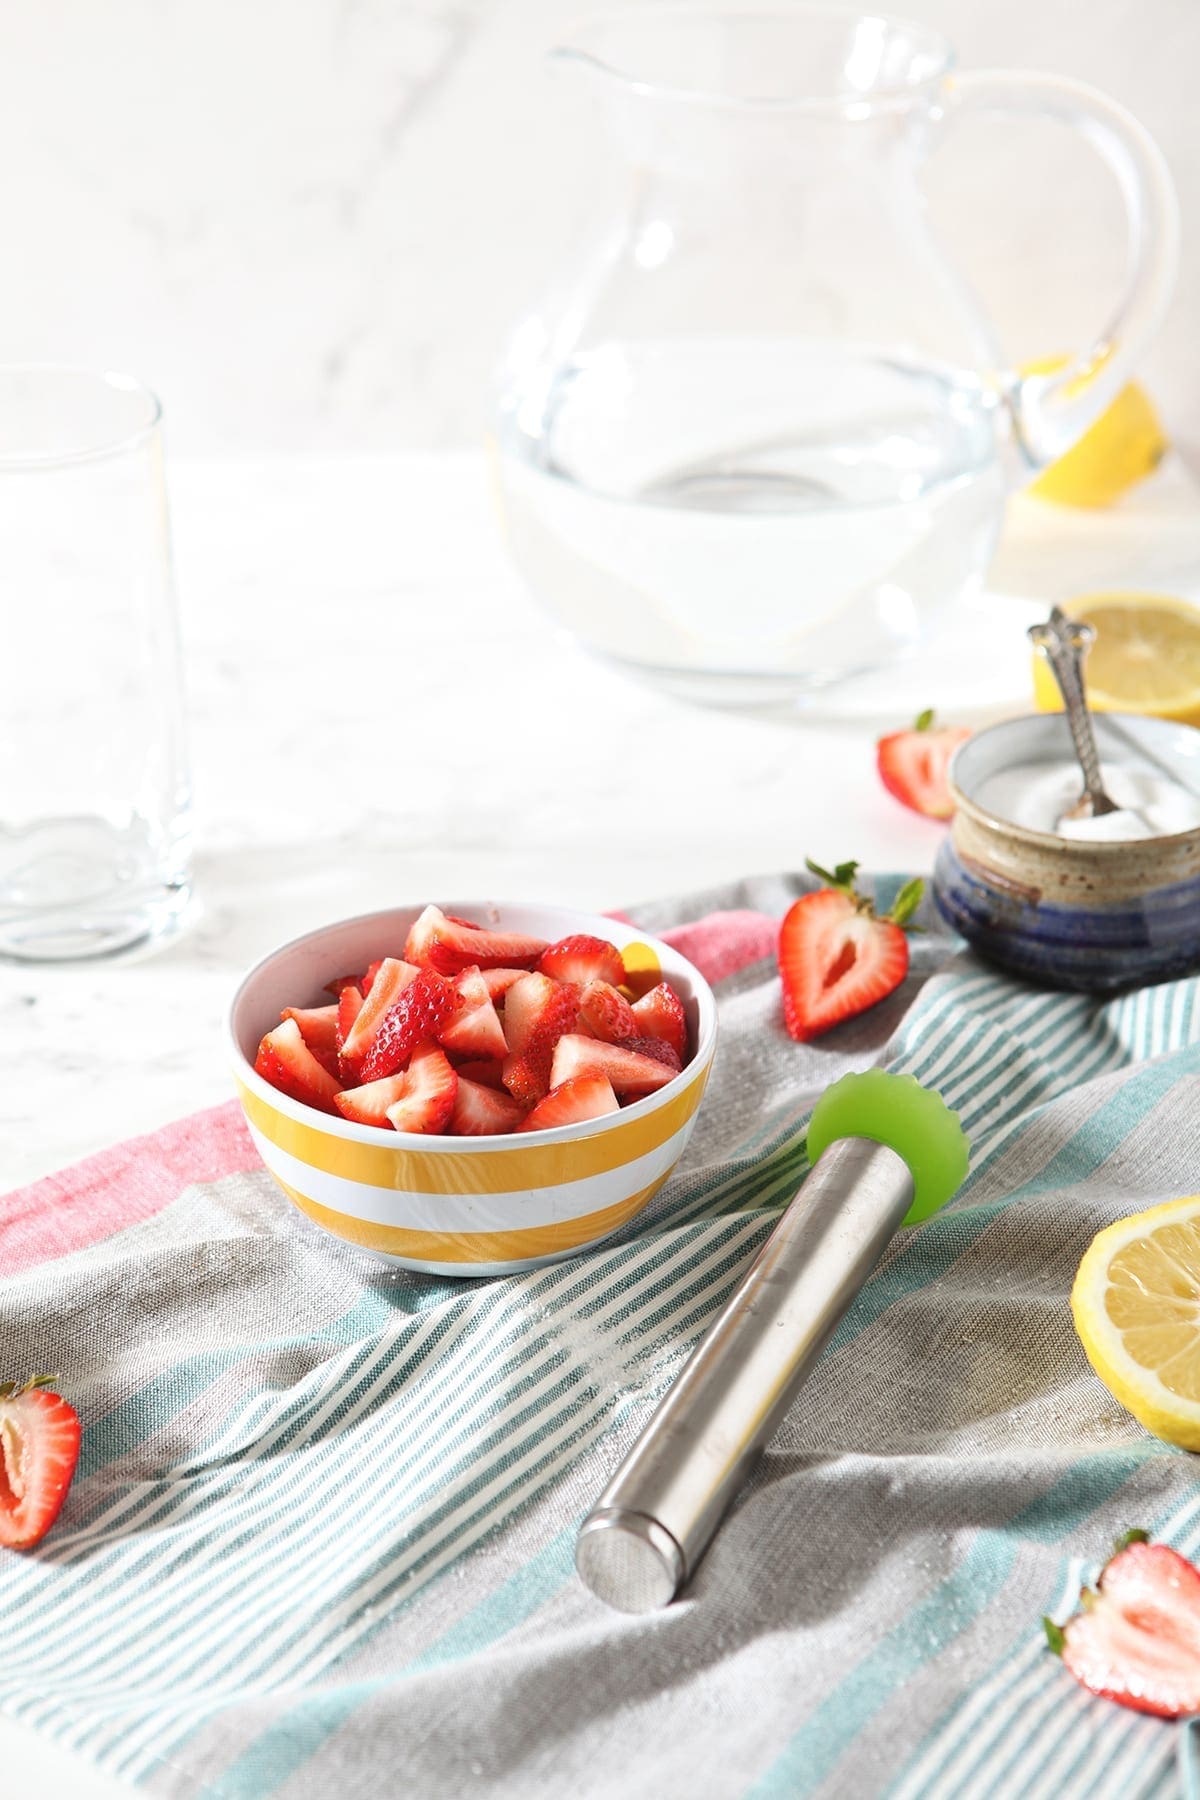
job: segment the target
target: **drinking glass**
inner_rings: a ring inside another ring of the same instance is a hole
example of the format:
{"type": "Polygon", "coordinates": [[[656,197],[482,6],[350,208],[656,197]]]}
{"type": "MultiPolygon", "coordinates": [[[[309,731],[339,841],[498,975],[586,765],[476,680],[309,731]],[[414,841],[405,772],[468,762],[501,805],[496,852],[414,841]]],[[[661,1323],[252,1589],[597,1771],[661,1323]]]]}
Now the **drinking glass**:
{"type": "Polygon", "coordinates": [[[945,608],[981,586],[1009,488],[1065,452],[1112,401],[1145,349],[1171,296],[1177,207],[1162,157],[1143,129],[1117,104],[1079,83],[1040,73],[955,71],[951,45],[925,26],[821,4],[728,13],[709,3],[696,7],[641,5],[584,25],[555,55],[603,107],[613,179],[575,257],[517,330],[503,374],[494,446],[508,538],[519,567],[553,615],[594,651],[687,697],[735,705],[789,701],[912,652],[945,608]],[[964,112],[1052,116],[1082,131],[1114,173],[1129,211],[1129,279],[1100,335],[1054,372],[1022,375],[1008,364],[983,314],[930,230],[918,181],[922,165],[964,112]]]}
{"type": "Polygon", "coordinates": [[[161,935],[178,920],[190,897],[190,795],[159,401],[145,387],[126,377],[58,367],[0,367],[0,626],[0,956],[31,961],[101,956],[161,935]]]}

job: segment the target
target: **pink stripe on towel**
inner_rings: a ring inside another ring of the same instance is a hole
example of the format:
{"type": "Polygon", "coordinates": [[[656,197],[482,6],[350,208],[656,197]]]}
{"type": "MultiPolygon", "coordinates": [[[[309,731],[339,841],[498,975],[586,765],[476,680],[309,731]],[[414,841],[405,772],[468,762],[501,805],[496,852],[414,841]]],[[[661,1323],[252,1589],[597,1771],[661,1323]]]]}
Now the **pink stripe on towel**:
{"type": "Polygon", "coordinates": [[[753,964],[776,954],[780,921],[749,909],[711,913],[698,921],[666,930],[660,934],[663,940],[689,959],[710,982],[717,982],[753,964]]]}
{"type": "Polygon", "coordinates": [[[90,1245],[154,1214],[172,1202],[186,1186],[259,1165],[260,1160],[247,1132],[238,1102],[231,1101],[172,1123],[152,1134],[128,1140],[0,1198],[0,1271],[7,1275],[90,1245]]]}

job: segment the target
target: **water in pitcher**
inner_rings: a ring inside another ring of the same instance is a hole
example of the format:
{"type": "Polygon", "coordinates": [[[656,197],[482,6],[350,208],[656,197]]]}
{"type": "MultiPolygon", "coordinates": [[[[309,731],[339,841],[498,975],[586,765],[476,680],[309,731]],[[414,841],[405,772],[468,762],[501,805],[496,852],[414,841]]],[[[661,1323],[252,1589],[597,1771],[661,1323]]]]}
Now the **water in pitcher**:
{"type": "Polygon", "coordinates": [[[893,659],[920,641],[927,623],[948,603],[977,586],[988,561],[999,515],[1002,480],[996,452],[995,400],[973,376],[886,352],[832,343],[697,338],[606,344],[559,367],[542,386],[527,379],[499,426],[499,478],[512,549],[530,584],[557,619],[598,652],[695,697],[738,704],[795,695],[893,659]]]}

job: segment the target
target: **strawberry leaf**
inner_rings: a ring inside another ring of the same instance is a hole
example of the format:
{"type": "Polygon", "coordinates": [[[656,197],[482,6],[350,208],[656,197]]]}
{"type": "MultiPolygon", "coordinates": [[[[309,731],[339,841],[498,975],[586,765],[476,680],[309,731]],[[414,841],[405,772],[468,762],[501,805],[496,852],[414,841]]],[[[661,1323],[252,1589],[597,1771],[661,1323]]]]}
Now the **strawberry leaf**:
{"type": "Polygon", "coordinates": [[[902,927],[908,924],[920,906],[924,893],[924,881],[919,877],[908,882],[901,888],[887,917],[893,923],[902,927]]]}
{"type": "Polygon", "coordinates": [[[854,881],[859,865],[856,860],[838,864],[830,871],[817,864],[811,858],[805,858],[805,867],[830,888],[853,895],[854,889],[854,881]]]}
{"type": "Polygon", "coordinates": [[[932,728],[935,715],[934,709],[929,708],[922,711],[915,720],[913,729],[918,732],[923,732],[932,728]]]}
{"type": "Polygon", "coordinates": [[[1062,1627],[1052,1620],[1049,1616],[1043,1615],[1042,1622],[1046,1637],[1048,1647],[1055,1655],[1062,1656],[1065,1646],[1065,1634],[1062,1627]]]}
{"type": "Polygon", "coordinates": [[[1131,1528],[1122,1534],[1114,1541],[1113,1552],[1114,1556],[1119,1554],[1134,1543],[1148,1543],[1150,1539],[1149,1533],[1141,1528],[1131,1528]]]}

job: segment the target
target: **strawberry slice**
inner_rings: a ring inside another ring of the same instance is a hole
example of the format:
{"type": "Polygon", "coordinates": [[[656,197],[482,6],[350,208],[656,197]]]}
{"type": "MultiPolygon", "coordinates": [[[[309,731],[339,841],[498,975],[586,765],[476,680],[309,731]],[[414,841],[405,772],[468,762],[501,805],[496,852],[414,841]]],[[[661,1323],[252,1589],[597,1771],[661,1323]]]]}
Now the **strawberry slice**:
{"type": "Polygon", "coordinates": [[[404,950],[407,960],[449,975],[457,974],[472,966],[481,968],[519,966],[532,967],[546,947],[545,941],[517,933],[492,931],[471,926],[446,915],[436,906],[428,906],[413,924],[404,950]]]}
{"type": "Polygon", "coordinates": [[[254,1065],[256,1072],[280,1091],[299,1101],[326,1112],[334,1112],[334,1098],[343,1083],[324,1066],[305,1045],[296,1021],[289,1018],[261,1040],[254,1065]]]}
{"type": "Polygon", "coordinates": [[[20,1387],[15,1382],[0,1383],[0,1545],[16,1548],[28,1548],[43,1539],[61,1510],[78,1461],[81,1434],[80,1421],[73,1407],[50,1387],[55,1377],[37,1374],[20,1387]]]}
{"type": "Polygon", "coordinates": [[[550,1089],[581,1076],[605,1076],[617,1094],[640,1096],[656,1090],[674,1079],[675,1071],[656,1059],[630,1050],[624,1045],[612,1045],[577,1034],[568,1034],[560,1038],[555,1048],[551,1070],[550,1089]]]}
{"type": "Polygon", "coordinates": [[[548,1093],[550,1086],[550,1058],[546,1057],[537,1064],[520,1055],[509,1055],[502,1064],[502,1080],[505,1087],[517,1103],[524,1109],[533,1107],[548,1093]]]}
{"type": "Polygon", "coordinates": [[[405,989],[414,982],[420,972],[416,966],[398,959],[386,958],[373,966],[375,973],[368,982],[366,974],[363,979],[364,1003],[347,1033],[340,1054],[349,1065],[360,1065],[374,1043],[384,1019],[405,989]]]}
{"type": "Polygon", "coordinates": [[[1080,1596],[1084,1609],[1061,1626],[1044,1620],[1048,1640],[1075,1679],[1089,1691],[1133,1709],[1170,1718],[1200,1712],[1200,1572],[1168,1545],[1150,1543],[1145,1532],[1128,1532],[1100,1576],[1096,1589],[1085,1588],[1080,1596]]]}
{"type": "Polygon", "coordinates": [[[971,734],[967,728],[944,727],[935,729],[933,710],[926,710],[918,716],[912,728],[890,734],[879,740],[876,747],[878,772],[884,785],[892,795],[908,808],[924,816],[943,820],[953,817],[954,807],[947,780],[948,767],[953,753],[971,734]]]}
{"type": "Polygon", "coordinates": [[[593,980],[585,985],[580,996],[579,1008],[580,1020],[594,1036],[606,1042],[617,1043],[634,1035],[638,1028],[634,1012],[629,1003],[616,987],[603,980],[593,980]]]}
{"type": "Polygon", "coordinates": [[[446,1131],[453,1116],[459,1079],[455,1071],[441,1050],[433,1043],[425,1042],[413,1051],[407,1069],[399,1079],[402,1085],[401,1095],[388,1109],[387,1116],[394,1128],[400,1132],[434,1134],[446,1131]]]}
{"type": "Polygon", "coordinates": [[[324,1007],[305,1009],[286,1007],[281,1014],[281,1022],[292,1018],[298,1026],[305,1044],[315,1053],[328,1052],[336,1054],[338,1048],[337,1035],[338,1004],[332,1004],[324,1007]]]}
{"type": "Polygon", "coordinates": [[[361,998],[362,991],[359,986],[360,977],[356,975],[345,975],[337,977],[325,984],[323,991],[332,995],[337,999],[340,999],[341,993],[348,988],[353,988],[358,991],[361,998]]]}
{"type": "Polygon", "coordinates": [[[579,1003],[574,990],[541,973],[529,973],[511,987],[505,1000],[504,1031],[511,1053],[504,1063],[504,1083],[524,1107],[534,1104],[546,1094],[552,1084],[550,1077],[551,1062],[557,1040],[575,1025],[579,1003]]]}
{"type": "Polygon", "coordinates": [[[854,883],[857,863],[840,864],[831,874],[810,861],[806,866],[829,885],[794,901],[782,922],[778,951],[786,1029],[794,1040],[805,1043],[879,1002],[898,987],[908,971],[909,951],[904,929],[920,902],[924,884],[919,879],[904,885],[888,917],[878,918],[870,901],[857,893],[854,883]]]}
{"type": "Polygon", "coordinates": [[[619,1110],[619,1103],[610,1081],[602,1075],[581,1075],[565,1081],[551,1090],[528,1114],[518,1129],[523,1132],[562,1126],[603,1116],[619,1110]]]}
{"type": "Polygon", "coordinates": [[[631,1006],[635,1032],[643,1036],[660,1039],[674,1050],[681,1064],[686,1059],[688,1050],[688,1029],[682,1000],[666,982],[661,982],[631,1006]]]}
{"type": "Polygon", "coordinates": [[[508,1051],[505,1033],[481,972],[476,968],[464,971],[452,984],[459,998],[459,1009],[439,1034],[443,1047],[457,1055],[486,1060],[502,1059],[508,1051]]]}
{"type": "Polygon", "coordinates": [[[683,1065],[679,1056],[674,1047],[663,1039],[647,1036],[635,1035],[623,1041],[623,1048],[658,1061],[675,1073],[679,1073],[683,1065]]]}
{"type": "Polygon", "coordinates": [[[539,971],[560,981],[572,983],[581,987],[592,981],[603,981],[615,987],[620,986],[625,980],[624,964],[619,951],[608,941],[584,934],[576,934],[563,939],[546,949],[537,965],[539,971]]]}
{"type": "Polygon", "coordinates": [[[361,978],[360,984],[362,992],[365,998],[369,993],[376,977],[386,959],[377,959],[368,965],[361,978]]]}
{"type": "Polygon", "coordinates": [[[493,1004],[502,1001],[508,990],[526,971],[521,968],[502,968],[485,969],[481,972],[493,1004]]]}
{"type": "MultiPolygon", "coordinates": [[[[439,1035],[462,1005],[460,997],[451,983],[432,969],[424,968],[401,991],[381,1021],[361,1062],[362,1080],[369,1081],[395,1073],[404,1065],[418,1045],[439,1035]]],[[[376,985],[382,981],[382,971],[376,985]]]]}
{"type": "Polygon", "coordinates": [[[335,1097],[336,1110],[345,1118],[357,1123],[389,1129],[388,1109],[403,1098],[406,1090],[404,1075],[393,1075],[341,1091],[335,1097]]]}
{"type": "Polygon", "coordinates": [[[464,1078],[460,1069],[458,1076],[456,1095],[449,1129],[458,1135],[479,1136],[509,1133],[519,1130],[526,1113],[523,1106],[505,1092],[464,1078]]]}
{"type": "Polygon", "coordinates": [[[337,1014],[335,1024],[335,1039],[337,1051],[342,1052],[348,1037],[364,1005],[364,997],[356,985],[348,985],[342,989],[337,1002],[337,1014]]]}
{"type": "Polygon", "coordinates": [[[494,1089],[501,1089],[503,1085],[503,1060],[469,1060],[456,1065],[460,1080],[465,1080],[494,1089]]]}

